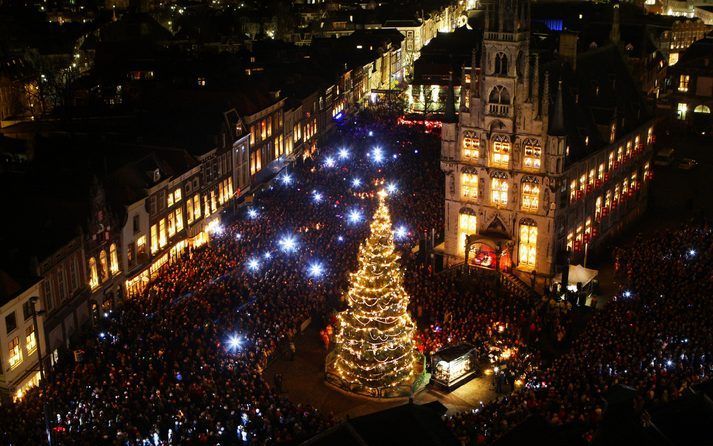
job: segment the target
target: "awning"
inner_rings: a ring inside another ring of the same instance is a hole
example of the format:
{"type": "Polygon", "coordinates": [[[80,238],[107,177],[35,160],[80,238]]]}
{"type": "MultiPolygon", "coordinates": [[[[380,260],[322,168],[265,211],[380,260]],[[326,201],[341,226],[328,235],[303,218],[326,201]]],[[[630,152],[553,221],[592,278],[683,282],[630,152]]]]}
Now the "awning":
{"type": "MultiPolygon", "coordinates": [[[[569,271],[568,286],[575,286],[579,283],[581,283],[583,287],[590,283],[594,279],[598,276],[598,270],[586,268],[581,265],[569,265],[569,271]]],[[[554,282],[561,283],[562,279],[562,274],[560,273],[554,277],[554,282]]]]}

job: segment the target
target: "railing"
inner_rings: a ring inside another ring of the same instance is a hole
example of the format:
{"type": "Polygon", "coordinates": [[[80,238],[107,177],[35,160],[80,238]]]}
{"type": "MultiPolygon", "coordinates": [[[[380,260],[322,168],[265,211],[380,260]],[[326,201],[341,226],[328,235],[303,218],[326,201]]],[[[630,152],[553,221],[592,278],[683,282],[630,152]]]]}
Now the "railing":
{"type": "Polygon", "coordinates": [[[510,114],[510,105],[506,104],[489,104],[488,113],[488,114],[498,116],[509,116],[510,114]]]}

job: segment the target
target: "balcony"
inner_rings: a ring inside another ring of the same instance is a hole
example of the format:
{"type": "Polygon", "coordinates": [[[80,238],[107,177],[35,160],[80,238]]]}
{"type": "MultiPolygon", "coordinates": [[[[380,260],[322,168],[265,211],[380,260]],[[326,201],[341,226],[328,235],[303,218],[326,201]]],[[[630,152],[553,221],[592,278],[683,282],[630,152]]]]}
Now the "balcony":
{"type": "Polygon", "coordinates": [[[488,115],[507,117],[510,115],[510,104],[489,104],[488,107],[488,115]]]}

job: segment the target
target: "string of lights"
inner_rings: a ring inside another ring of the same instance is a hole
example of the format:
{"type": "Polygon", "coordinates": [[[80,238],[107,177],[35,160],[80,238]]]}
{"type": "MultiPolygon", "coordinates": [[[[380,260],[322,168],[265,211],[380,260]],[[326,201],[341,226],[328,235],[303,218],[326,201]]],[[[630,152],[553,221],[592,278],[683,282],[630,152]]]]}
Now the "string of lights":
{"type": "Polygon", "coordinates": [[[370,237],[360,246],[357,272],[350,274],[350,287],[346,294],[348,308],[337,316],[335,371],[343,381],[362,388],[385,389],[408,383],[413,376],[416,357],[414,338],[415,326],[407,310],[409,297],[403,286],[403,275],[399,265],[399,256],[395,251],[390,214],[385,200],[387,193],[382,190],[379,194],[379,205],[370,227],[370,237]]]}

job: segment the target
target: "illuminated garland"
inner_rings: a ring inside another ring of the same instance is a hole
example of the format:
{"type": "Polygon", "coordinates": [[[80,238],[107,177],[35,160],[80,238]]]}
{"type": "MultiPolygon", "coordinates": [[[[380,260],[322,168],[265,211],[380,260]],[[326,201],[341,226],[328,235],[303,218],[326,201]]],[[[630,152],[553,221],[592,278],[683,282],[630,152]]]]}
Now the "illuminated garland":
{"type": "Polygon", "coordinates": [[[341,379],[351,384],[374,389],[384,389],[410,383],[414,369],[415,353],[414,334],[415,326],[407,310],[409,298],[403,287],[403,275],[399,267],[399,255],[395,252],[389,212],[385,202],[386,193],[380,192],[379,205],[371,224],[369,238],[360,246],[357,272],[350,275],[350,287],[346,295],[348,308],[337,316],[338,321],[335,336],[336,351],[335,370],[341,379]]]}

